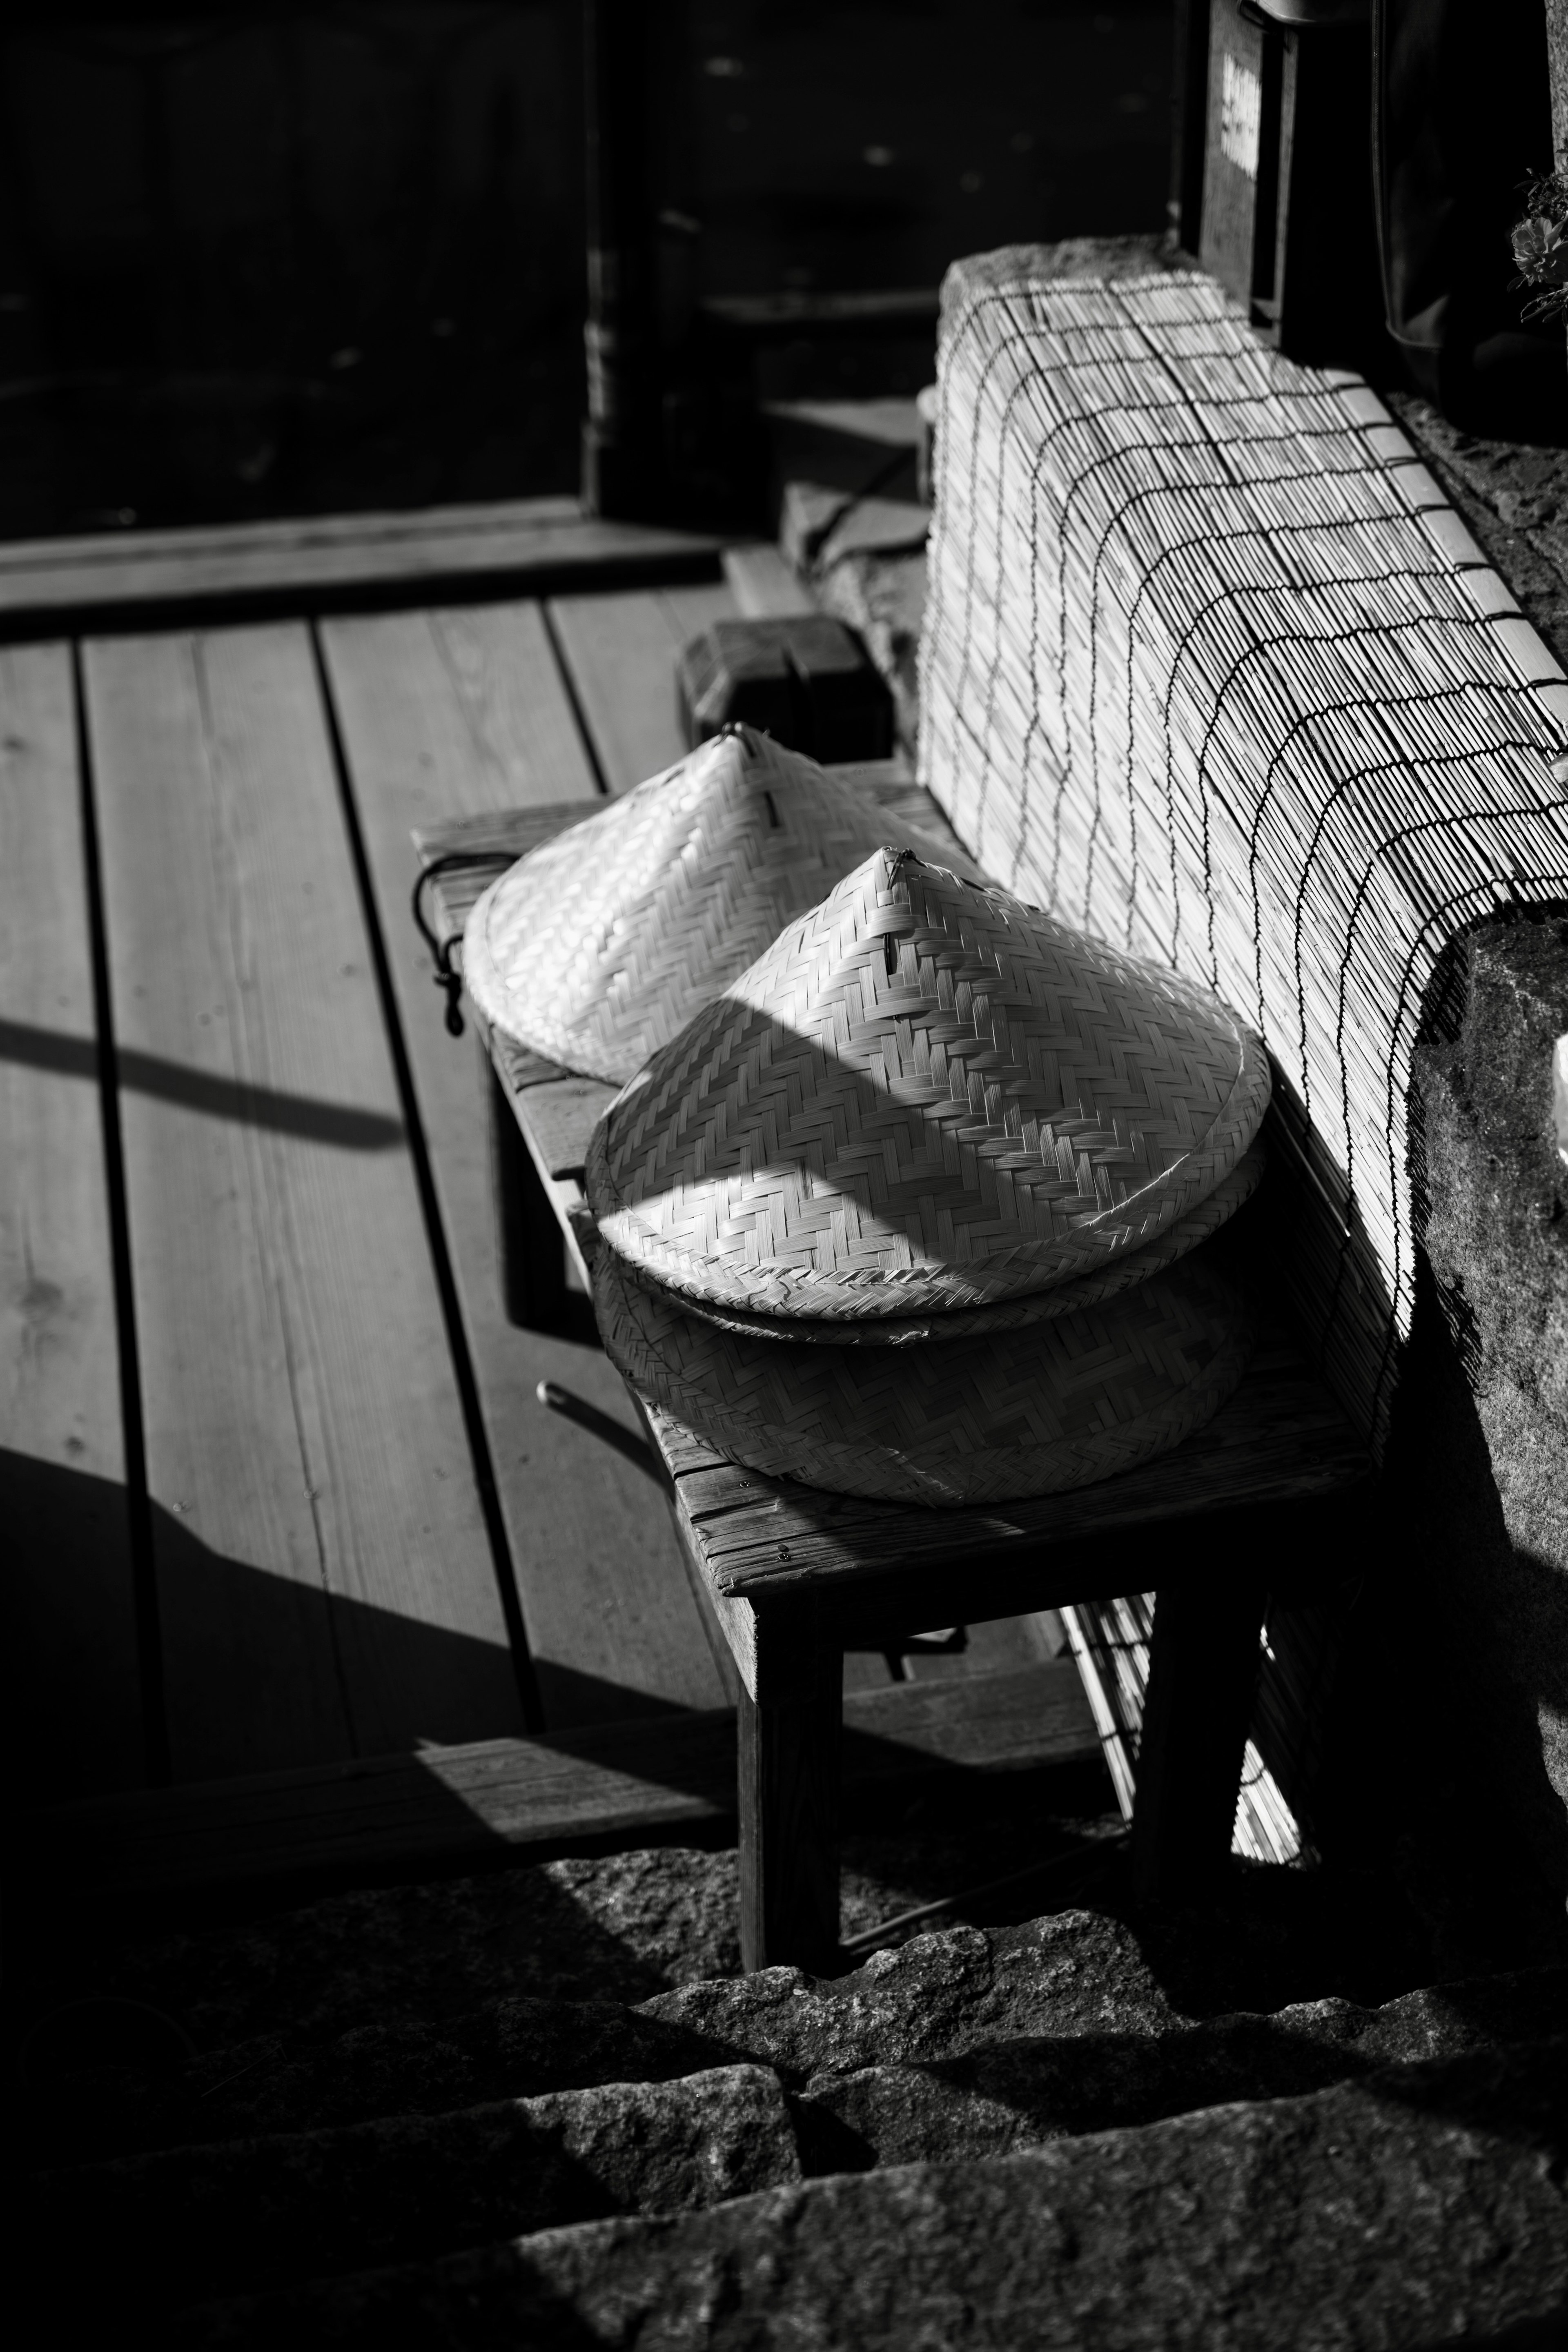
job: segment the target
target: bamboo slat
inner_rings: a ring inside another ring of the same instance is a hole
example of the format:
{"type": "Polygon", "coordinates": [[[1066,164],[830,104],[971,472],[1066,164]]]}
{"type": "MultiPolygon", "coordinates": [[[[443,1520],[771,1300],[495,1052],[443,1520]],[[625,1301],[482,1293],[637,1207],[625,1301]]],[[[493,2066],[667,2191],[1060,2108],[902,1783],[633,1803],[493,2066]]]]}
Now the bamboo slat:
{"type": "Polygon", "coordinates": [[[1501,908],[1568,892],[1568,804],[1557,769],[1568,741],[1568,682],[1369,387],[1342,372],[1308,370],[1264,348],[1213,281],[1189,270],[1068,282],[1028,247],[958,264],[945,287],[939,373],[938,474],[922,656],[921,772],[985,868],[1064,919],[1210,984],[1264,1035],[1275,1066],[1276,1181],[1293,1187],[1297,1245],[1281,1267],[1333,1386],[1355,1422],[1381,1449],[1415,1283],[1407,1150],[1409,1068],[1433,975],[1455,934],[1501,908]]]}

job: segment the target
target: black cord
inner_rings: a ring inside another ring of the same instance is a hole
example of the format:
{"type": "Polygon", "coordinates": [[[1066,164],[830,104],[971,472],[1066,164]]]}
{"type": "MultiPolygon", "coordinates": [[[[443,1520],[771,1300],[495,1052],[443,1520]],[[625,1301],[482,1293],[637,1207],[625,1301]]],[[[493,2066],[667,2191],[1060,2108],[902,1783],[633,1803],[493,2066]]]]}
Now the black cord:
{"type": "Polygon", "coordinates": [[[458,867],[468,868],[492,860],[500,868],[516,862],[510,854],[470,852],[447,853],[432,860],[421,872],[414,887],[411,904],[414,919],[431,953],[434,965],[433,980],[446,992],[445,1025],[450,1036],[460,1037],[465,1030],[460,1004],[463,983],[461,973],[452,963],[453,951],[461,945],[462,932],[454,932],[439,940],[423,911],[426,887],[444,873],[458,867]]]}

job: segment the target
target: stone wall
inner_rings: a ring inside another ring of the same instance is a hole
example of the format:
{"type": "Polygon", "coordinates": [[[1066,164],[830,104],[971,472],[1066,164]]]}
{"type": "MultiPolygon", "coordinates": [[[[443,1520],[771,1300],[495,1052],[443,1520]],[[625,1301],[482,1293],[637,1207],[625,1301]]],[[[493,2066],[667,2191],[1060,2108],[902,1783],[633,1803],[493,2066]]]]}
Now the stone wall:
{"type": "MultiPolygon", "coordinates": [[[[1416,1069],[1425,1244],[1416,1319],[1386,1469],[1386,1582],[1366,1605],[1342,1703],[1347,1720],[1342,1812],[1378,1812],[1452,1962],[1522,1945],[1543,1958],[1563,1938],[1568,1886],[1568,1169],[1559,1150],[1553,1090],[1553,1049],[1568,1028],[1568,911],[1525,910],[1472,932],[1416,1069]]],[[[1457,430],[1419,400],[1394,398],[1402,424],[1540,632],[1568,667],[1568,452],[1485,441],[1457,430]]]]}

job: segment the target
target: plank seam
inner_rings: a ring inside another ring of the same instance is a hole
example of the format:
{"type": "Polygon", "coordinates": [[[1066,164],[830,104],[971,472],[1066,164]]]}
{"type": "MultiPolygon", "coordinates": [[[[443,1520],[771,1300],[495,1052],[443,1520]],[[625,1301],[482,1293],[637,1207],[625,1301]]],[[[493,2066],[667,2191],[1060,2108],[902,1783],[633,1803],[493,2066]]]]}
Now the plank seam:
{"type": "Polygon", "coordinates": [[[613,796],[610,782],[602,764],[594,734],[578,691],[577,684],[559,634],[551,599],[541,599],[540,613],[556,667],[600,796],[606,800],[613,796]]]}
{"type": "Polygon", "coordinates": [[[73,717],[76,736],[97,1049],[97,1073],[118,1337],[119,1381],[124,1453],[127,1516],[144,1768],[150,1786],[169,1787],[173,1779],[156,1563],[147,1465],[127,1192],[120,1110],[119,1060],[114,1024],[93,761],[80,645],[73,639],[70,648],[73,717]]]}

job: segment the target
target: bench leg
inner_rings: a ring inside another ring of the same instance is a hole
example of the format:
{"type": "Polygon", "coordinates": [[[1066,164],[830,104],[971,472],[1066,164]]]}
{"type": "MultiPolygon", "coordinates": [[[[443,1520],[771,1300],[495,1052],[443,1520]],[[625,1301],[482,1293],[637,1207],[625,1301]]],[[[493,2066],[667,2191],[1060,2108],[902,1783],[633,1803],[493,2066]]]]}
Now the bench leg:
{"type": "Polygon", "coordinates": [[[839,1647],[817,1643],[809,1624],[777,1626],[758,1619],[754,1696],[742,1687],[738,1712],[742,1964],[748,1969],[789,1962],[813,1972],[827,1972],[838,1964],[839,1900],[839,1793],[843,1660],[839,1647]]]}
{"type": "Polygon", "coordinates": [[[1157,1591],[1149,1680],[1138,1759],[1132,1857],[1134,1890],[1139,1900],[1202,1895],[1222,1881],[1230,1852],[1245,1748],[1258,1676],[1265,1588],[1258,1577],[1247,1576],[1181,1583],[1157,1591]]]}
{"type": "Polygon", "coordinates": [[[488,1054],[480,1047],[488,1108],[492,1181],[504,1303],[509,1320],[521,1328],[557,1328],[564,1316],[567,1297],[563,1244],[560,1226],[488,1054]]]}

